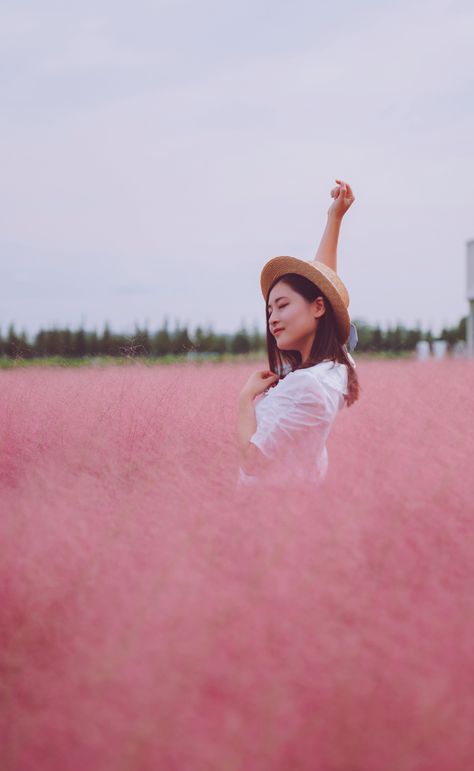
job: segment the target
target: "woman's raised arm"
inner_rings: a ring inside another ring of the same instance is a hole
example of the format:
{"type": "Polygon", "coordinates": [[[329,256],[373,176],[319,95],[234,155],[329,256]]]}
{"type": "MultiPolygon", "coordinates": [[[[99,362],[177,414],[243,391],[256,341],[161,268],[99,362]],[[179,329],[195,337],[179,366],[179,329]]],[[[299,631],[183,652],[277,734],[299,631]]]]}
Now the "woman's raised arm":
{"type": "Polygon", "coordinates": [[[335,199],[329,208],[327,222],[317,251],[314,260],[322,262],[337,273],[337,247],[341,223],[344,215],[352,204],[355,199],[350,186],[348,183],[336,179],[337,186],[331,190],[331,196],[335,199]]]}

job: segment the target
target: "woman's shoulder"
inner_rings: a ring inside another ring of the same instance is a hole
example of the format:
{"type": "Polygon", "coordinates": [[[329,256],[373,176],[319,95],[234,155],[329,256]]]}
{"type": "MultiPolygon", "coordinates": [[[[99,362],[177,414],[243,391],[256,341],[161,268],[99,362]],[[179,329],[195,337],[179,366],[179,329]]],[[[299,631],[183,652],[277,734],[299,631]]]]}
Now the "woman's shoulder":
{"type": "Polygon", "coordinates": [[[301,378],[306,373],[306,378],[315,381],[323,388],[334,388],[342,393],[347,393],[348,373],[346,364],[328,359],[317,364],[307,368],[295,370],[293,374],[297,374],[301,378]]]}
{"type": "MultiPolygon", "coordinates": [[[[336,372],[342,372],[347,369],[347,365],[341,362],[336,361],[332,359],[324,359],[324,360],[308,367],[303,367],[295,370],[290,374],[296,374],[303,377],[306,374],[312,377],[323,378],[327,373],[336,372]]],[[[352,356],[349,360],[353,361],[352,356]]]]}
{"type": "Polygon", "coordinates": [[[282,378],[278,382],[274,389],[269,390],[277,390],[281,393],[291,394],[293,396],[300,396],[309,395],[316,396],[324,391],[322,380],[313,372],[313,368],[303,368],[294,370],[289,372],[282,378]]]}
{"type": "MultiPolygon", "coordinates": [[[[281,394],[286,393],[296,396],[307,395],[319,396],[329,388],[339,390],[342,394],[347,394],[348,376],[348,368],[346,364],[329,359],[325,359],[317,364],[288,371],[278,382],[276,386],[269,389],[268,393],[276,392],[281,394]]],[[[356,366],[351,355],[347,353],[349,360],[356,366]]]]}

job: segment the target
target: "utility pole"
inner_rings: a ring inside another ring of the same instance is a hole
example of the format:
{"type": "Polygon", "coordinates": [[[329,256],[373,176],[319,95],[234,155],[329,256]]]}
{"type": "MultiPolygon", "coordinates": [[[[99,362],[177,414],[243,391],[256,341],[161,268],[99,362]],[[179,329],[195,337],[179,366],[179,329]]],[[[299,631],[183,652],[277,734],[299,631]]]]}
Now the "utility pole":
{"type": "Polygon", "coordinates": [[[474,238],[466,242],[467,293],[467,299],[469,303],[469,311],[467,319],[467,355],[472,357],[474,354],[474,238]]]}

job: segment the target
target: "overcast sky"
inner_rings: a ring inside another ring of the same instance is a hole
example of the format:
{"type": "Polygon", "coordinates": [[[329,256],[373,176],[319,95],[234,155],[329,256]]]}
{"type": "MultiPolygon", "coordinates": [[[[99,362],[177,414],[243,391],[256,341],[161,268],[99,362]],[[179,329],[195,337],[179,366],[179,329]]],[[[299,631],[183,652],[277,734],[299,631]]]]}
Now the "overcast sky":
{"type": "Polygon", "coordinates": [[[350,316],[383,325],[420,322],[438,334],[444,324],[454,325],[467,313],[465,241],[474,237],[474,7],[471,2],[318,2],[314,0],[156,1],[83,0],[74,4],[44,0],[39,2],[1,2],[0,19],[1,71],[0,326],[3,332],[11,321],[31,333],[51,325],[102,327],[107,320],[115,331],[132,330],[135,323],[157,328],[162,322],[213,325],[216,332],[234,331],[243,323],[265,329],[264,303],[258,282],[264,261],[281,253],[312,259],[319,242],[335,177],[350,181],[356,198],[342,225],[337,268],[350,293],[350,316]]]}

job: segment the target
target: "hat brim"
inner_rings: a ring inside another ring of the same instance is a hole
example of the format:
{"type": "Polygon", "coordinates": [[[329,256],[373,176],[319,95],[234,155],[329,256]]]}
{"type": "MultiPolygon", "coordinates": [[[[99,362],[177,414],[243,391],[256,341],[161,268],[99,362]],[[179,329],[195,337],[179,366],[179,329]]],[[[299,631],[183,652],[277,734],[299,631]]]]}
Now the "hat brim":
{"type": "Polygon", "coordinates": [[[347,309],[349,304],[349,295],[346,288],[336,273],[322,263],[314,263],[298,258],[290,256],[279,256],[271,259],[265,264],[261,272],[260,282],[262,294],[266,303],[269,290],[273,283],[279,278],[288,273],[294,273],[303,276],[319,287],[330,303],[336,320],[338,338],[342,344],[346,343],[350,335],[350,317],[347,309]]]}

